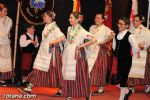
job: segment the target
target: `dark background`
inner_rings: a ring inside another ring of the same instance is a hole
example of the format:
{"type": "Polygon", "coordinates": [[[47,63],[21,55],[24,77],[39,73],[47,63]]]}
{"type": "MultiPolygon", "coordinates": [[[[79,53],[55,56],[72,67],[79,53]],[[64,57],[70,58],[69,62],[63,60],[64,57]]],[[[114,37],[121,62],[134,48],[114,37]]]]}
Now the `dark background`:
{"type": "MultiPolygon", "coordinates": [[[[87,31],[94,22],[93,18],[94,20],[95,15],[97,12],[101,12],[103,13],[105,9],[105,0],[81,0],[81,12],[83,13],[84,19],[82,25],[87,31]]],[[[67,28],[69,25],[68,19],[73,7],[73,0],[54,0],[55,2],[54,6],[54,10],[56,14],[56,21],[62,32],[66,35],[67,28]]],[[[119,32],[118,31],[117,28],[117,24],[116,24],[119,18],[123,16],[129,17],[132,4],[132,0],[112,0],[112,26],[115,33],[119,32]]],[[[8,8],[8,15],[13,21],[13,27],[11,31],[11,40],[12,54],[12,58],[13,58],[15,33],[15,25],[17,8],[17,4],[16,0],[0,0],[0,3],[4,3],[8,8]]],[[[15,70],[16,75],[15,78],[16,81],[14,82],[18,82],[19,79],[20,81],[21,69],[21,65],[20,67],[21,61],[21,54],[19,44],[17,47],[17,54],[15,70]]],[[[141,14],[146,18],[147,18],[148,2],[148,0],[138,0],[138,10],[139,14],[141,14]]],[[[24,18],[23,18],[20,13],[19,24],[18,37],[18,41],[20,36],[23,32],[24,32],[24,30],[23,26],[25,22],[24,18]]],[[[41,26],[36,26],[36,34],[38,37],[40,42],[41,40],[41,33],[43,29],[44,25],[39,25],[41,26]]]]}

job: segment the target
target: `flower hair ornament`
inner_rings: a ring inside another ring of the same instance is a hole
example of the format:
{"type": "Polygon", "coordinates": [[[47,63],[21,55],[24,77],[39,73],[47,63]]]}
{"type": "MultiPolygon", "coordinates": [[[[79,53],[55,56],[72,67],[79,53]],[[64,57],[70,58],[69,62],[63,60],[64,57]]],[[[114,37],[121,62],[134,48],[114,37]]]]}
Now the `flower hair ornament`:
{"type": "Polygon", "coordinates": [[[49,13],[52,15],[52,19],[55,20],[56,14],[52,11],[49,13]]]}

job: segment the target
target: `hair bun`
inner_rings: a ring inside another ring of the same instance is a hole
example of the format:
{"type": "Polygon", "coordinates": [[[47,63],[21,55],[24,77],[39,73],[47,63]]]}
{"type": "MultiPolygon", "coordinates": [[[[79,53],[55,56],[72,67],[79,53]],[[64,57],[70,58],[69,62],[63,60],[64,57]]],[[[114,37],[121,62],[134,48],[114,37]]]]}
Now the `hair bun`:
{"type": "Polygon", "coordinates": [[[56,15],[52,10],[51,13],[53,20],[55,19],[56,15]]]}

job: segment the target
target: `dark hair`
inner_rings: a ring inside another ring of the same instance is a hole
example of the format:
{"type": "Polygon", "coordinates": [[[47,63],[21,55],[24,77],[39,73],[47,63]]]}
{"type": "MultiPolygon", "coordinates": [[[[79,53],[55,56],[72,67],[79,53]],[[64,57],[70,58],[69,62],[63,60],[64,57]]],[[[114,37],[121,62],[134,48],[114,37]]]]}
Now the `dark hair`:
{"type": "Polygon", "coordinates": [[[119,20],[123,20],[124,21],[126,25],[130,25],[130,21],[129,18],[125,17],[121,17],[120,19],[119,17],[119,20]]]}
{"type": "Polygon", "coordinates": [[[4,4],[0,3],[0,11],[4,10],[3,9],[3,8],[7,8],[4,4]]]}
{"type": "Polygon", "coordinates": [[[80,14],[79,12],[74,12],[70,13],[76,18],[74,19],[78,19],[80,14]]]}
{"type": "Polygon", "coordinates": [[[27,31],[27,29],[32,27],[33,26],[35,25],[31,24],[28,23],[24,25],[24,30],[27,31]]]}
{"type": "Polygon", "coordinates": [[[51,17],[54,22],[56,15],[53,11],[49,10],[48,10],[44,13],[46,14],[50,17],[51,17]]]}
{"type": "Polygon", "coordinates": [[[104,18],[105,20],[105,18],[104,14],[99,12],[100,13],[96,13],[96,15],[101,15],[103,20],[104,18]]]}
{"type": "Polygon", "coordinates": [[[136,17],[140,18],[138,19],[143,22],[145,20],[144,17],[144,16],[138,14],[134,16],[134,18],[136,17]]]}

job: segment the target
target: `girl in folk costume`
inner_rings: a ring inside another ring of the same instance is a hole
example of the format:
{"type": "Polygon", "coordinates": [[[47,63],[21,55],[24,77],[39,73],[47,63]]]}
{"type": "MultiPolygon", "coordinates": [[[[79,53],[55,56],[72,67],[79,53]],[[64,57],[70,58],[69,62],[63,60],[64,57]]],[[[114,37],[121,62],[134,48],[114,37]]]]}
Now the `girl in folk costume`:
{"type": "Polygon", "coordinates": [[[9,40],[10,35],[10,31],[12,26],[12,21],[7,15],[7,10],[6,6],[0,3],[0,81],[1,85],[6,85],[5,80],[7,80],[12,79],[13,75],[12,65],[11,54],[10,39],[9,40]]]}
{"type": "Polygon", "coordinates": [[[22,81],[23,83],[27,81],[25,80],[27,76],[30,72],[32,68],[31,65],[32,67],[32,63],[34,59],[34,54],[35,50],[39,45],[37,36],[34,34],[35,30],[35,29],[34,25],[28,24],[24,27],[26,27],[26,33],[22,35],[21,34],[20,40],[20,44],[22,55],[22,63],[21,61],[22,65],[21,63],[22,71],[22,81]]]}
{"type": "Polygon", "coordinates": [[[91,36],[91,34],[84,29],[83,28],[79,23],[79,14],[78,12],[74,12],[70,14],[70,16],[69,20],[71,25],[68,29],[67,39],[66,44],[63,55],[63,66],[62,71],[64,82],[63,80],[63,85],[62,92],[64,97],[67,97],[67,100],[71,99],[73,97],[86,97],[86,100],[89,100],[89,77],[88,66],[86,57],[86,53],[84,47],[86,47],[92,44],[97,40],[91,36]]]}
{"type": "Polygon", "coordinates": [[[127,87],[128,74],[129,74],[132,63],[132,59],[131,48],[133,51],[134,52],[138,54],[137,52],[139,52],[138,46],[134,37],[128,30],[130,23],[129,19],[124,17],[123,17],[119,19],[118,24],[119,33],[117,34],[113,40],[113,46],[114,54],[117,58],[118,62],[117,67],[118,67],[117,71],[117,75],[119,80],[120,86],[120,96],[119,100],[128,100],[128,98],[131,93],[127,87]]]}
{"type": "Polygon", "coordinates": [[[27,93],[28,92],[30,93],[32,90],[32,86],[35,85],[39,86],[56,87],[61,88],[62,86],[62,72],[61,74],[62,68],[62,59],[60,45],[59,45],[65,38],[64,34],[62,33],[54,20],[55,19],[55,15],[54,12],[50,11],[48,11],[44,13],[43,19],[46,24],[42,33],[42,39],[40,47],[34,63],[32,72],[28,75],[27,80],[27,81],[31,83],[29,83],[26,88],[20,89],[22,91],[27,93]]]}
{"type": "Polygon", "coordinates": [[[134,91],[134,85],[147,85],[145,89],[146,94],[147,93],[150,92],[150,52],[149,51],[150,47],[149,49],[150,43],[150,30],[143,26],[142,23],[143,19],[141,15],[137,15],[134,17],[133,24],[135,28],[136,29],[132,32],[135,36],[136,40],[138,44],[141,49],[140,54],[140,58],[137,59],[136,55],[133,54],[133,61],[131,71],[129,75],[129,84],[131,85],[130,89],[131,89],[133,93],[134,91]],[[137,70],[136,67],[142,68],[138,70],[137,70]],[[136,70],[137,72],[134,71],[136,70]]]}
{"type": "Polygon", "coordinates": [[[94,35],[97,40],[97,42],[93,45],[92,45],[90,49],[91,51],[91,53],[88,53],[93,55],[89,55],[88,60],[89,68],[92,69],[90,73],[91,82],[91,86],[97,86],[98,88],[99,89],[95,92],[93,92],[93,95],[97,95],[102,93],[104,92],[103,87],[106,83],[107,66],[107,56],[106,43],[107,43],[111,40],[113,39],[114,34],[111,33],[113,33],[111,29],[107,27],[103,24],[104,20],[104,15],[101,13],[97,13],[95,17],[95,25],[92,25],[90,28],[90,34],[91,32],[93,36],[94,35]]]}

